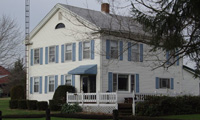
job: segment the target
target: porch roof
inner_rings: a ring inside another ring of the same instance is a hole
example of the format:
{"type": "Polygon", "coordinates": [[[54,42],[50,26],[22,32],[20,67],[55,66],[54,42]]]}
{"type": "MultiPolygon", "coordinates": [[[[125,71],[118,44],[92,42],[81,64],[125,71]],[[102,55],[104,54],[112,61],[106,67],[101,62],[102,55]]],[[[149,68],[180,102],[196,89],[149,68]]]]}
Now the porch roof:
{"type": "Polygon", "coordinates": [[[68,74],[76,75],[89,74],[97,74],[97,65],[95,64],[91,65],[82,65],[68,72],[68,74]]]}

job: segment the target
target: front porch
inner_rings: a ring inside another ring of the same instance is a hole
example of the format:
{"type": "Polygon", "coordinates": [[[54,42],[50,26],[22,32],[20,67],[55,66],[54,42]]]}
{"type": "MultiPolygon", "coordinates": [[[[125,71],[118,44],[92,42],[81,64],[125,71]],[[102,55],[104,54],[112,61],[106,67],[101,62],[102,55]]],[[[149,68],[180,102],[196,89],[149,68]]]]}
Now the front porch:
{"type": "Polygon", "coordinates": [[[95,93],[68,93],[67,91],[67,95],[66,102],[70,104],[75,103],[79,103],[79,104],[83,109],[85,111],[90,112],[94,112],[99,113],[97,112],[108,113],[113,113],[111,112],[115,109],[118,109],[118,105],[122,103],[132,104],[132,113],[134,116],[135,112],[135,103],[138,102],[143,101],[149,96],[176,96],[175,94],[171,94],[155,93],[134,93],[134,91],[131,93],[114,92],[102,93],[99,92],[95,93]]]}

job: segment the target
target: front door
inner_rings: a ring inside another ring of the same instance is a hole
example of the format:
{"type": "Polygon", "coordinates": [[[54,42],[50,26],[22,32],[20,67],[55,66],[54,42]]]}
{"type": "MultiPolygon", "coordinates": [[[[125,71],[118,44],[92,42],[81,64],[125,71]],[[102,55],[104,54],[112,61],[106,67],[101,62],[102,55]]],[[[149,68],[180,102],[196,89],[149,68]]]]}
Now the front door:
{"type": "Polygon", "coordinates": [[[89,89],[89,77],[87,76],[83,76],[82,81],[83,81],[82,84],[83,91],[84,93],[88,93],[89,91],[88,87],[89,89]]]}
{"type": "Polygon", "coordinates": [[[84,76],[80,77],[82,78],[82,84],[81,82],[82,90],[85,94],[86,93],[95,93],[96,91],[96,75],[87,75],[89,76],[84,76]]]}

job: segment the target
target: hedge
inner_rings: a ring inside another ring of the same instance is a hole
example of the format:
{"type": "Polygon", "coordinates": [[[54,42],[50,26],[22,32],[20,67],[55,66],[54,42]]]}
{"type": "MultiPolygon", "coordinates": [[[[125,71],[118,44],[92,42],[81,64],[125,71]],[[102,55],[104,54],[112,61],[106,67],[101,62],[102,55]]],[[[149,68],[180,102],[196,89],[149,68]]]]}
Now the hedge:
{"type": "Polygon", "coordinates": [[[27,106],[29,110],[37,110],[37,100],[27,100],[27,106]]]}
{"type": "Polygon", "coordinates": [[[9,107],[10,109],[14,109],[18,108],[18,100],[10,100],[9,103],[9,107]]]}
{"type": "Polygon", "coordinates": [[[37,104],[37,109],[40,110],[46,110],[48,107],[48,102],[44,101],[38,101],[37,104]]]}
{"type": "Polygon", "coordinates": [[[21,109],[27,109],[27,100],[18,100],[18,108],[21,109]]]}
{"type": "Polygon", "coordinates": [[[136,104],[136,113],[137,115],[148,116],[155,116],[170,115],[174,115],[191,114],[195,114],[200,113],[200,96],[183,96],[175,97],[159,96],[155,96],[153,97],[149,97],[148,100],[143,101],[145,102],[140,102],[136,104]]]}

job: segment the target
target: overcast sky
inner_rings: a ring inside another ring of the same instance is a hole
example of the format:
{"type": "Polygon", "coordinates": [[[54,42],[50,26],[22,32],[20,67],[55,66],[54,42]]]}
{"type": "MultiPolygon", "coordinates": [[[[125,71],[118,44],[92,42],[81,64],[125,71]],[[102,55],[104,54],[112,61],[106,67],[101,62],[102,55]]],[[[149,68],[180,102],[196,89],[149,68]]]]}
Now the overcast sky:
{"type": "MultiPolygon", "coordinates": [[[[94,10],[100,11],[101,8],[99,7],[101,6],[99,2],[96,2],[99,0],[30,0],[30,32],[47,14],[57,3],[61,3],[70,5],[84,8],[88,8],[94,10]]],[[[25,23],[25,0],[0,0],[0,14],[1,16],[4,15],[8,16],[16,20],[16,22],[19,26],[24,35],[25,27],[24,29],[25,23]]],[[[190,66],[192,66],[192,64],[187,60],[186,59],[184,63],[190,66]]],[[[105,2],[107,2],[107,0],[102,1],[105,2]]],[[[121,3],[122,0],[120,0],[120,1],[121,3]]],[[[116,0],[118,2],[119,0],[116,0]]],[[[124,0],[124,1],[128,1],[126,0],[124,0]]],[[[126,6],[125,4],[124,6],[126,6]]]]}

